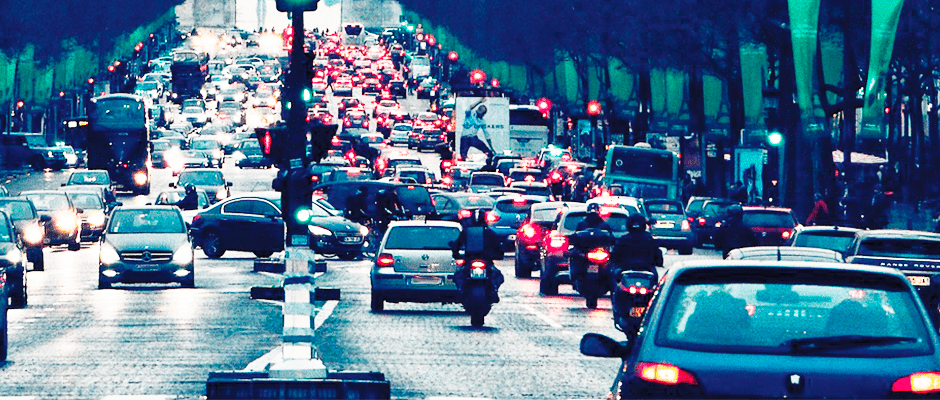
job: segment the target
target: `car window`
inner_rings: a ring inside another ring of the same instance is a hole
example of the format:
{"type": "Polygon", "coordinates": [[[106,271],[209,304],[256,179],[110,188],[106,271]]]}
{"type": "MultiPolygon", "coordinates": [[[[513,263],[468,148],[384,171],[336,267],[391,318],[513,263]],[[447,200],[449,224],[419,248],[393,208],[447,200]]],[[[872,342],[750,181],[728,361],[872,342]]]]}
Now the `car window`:
{"type": "Polygon", "coordinates": [[[646,207],[648,212],[652,213],[675,214],[682,214],[683,212],[681,206],[677,203],[668,203],[650,202],[646,202],[646,207]]]}
{"type": "MultiPolygon", "coordinates": [[[[626,232],[627,228],[627,222],[628,216],[625,214],[616,213],[610,215],[604,219],[614,232],[626,232]]],[[[564,219],[564,229],[570,231],[576,231],[577,225],[586,218],[587,213],[582,211],[577,212],[570,212],[564,219]]]]}
{"type": "Polygon", "coordinates": [[[473,175],[471,178],[471,185],[497,186],[503,186],[505,183],[504,178],[498,175],[484,174],[477,175],[473,175]]]}
{"type": "Polygon", "coordinates": [[[148,234],[171,233],[186,233],[186,228],[178,211],[168,210],[135,210],[117,210],[112,213],[109,228],[109,233],[116,234],[123,234],[144,233],[148,234]]]}
{"type": "Polygon", "coordinates": [[[534,210],[533,209],[531,213],[530,220],[534,222],[554,222],[562,209],[560,206],[555,208],[545,208],[534,210]]]}
{"type": "Polygon", "coordinates": [[[711,268],[685,272],[677,278],[668,295],[663,298],[665,302],[655,341],[660,346],[694,350],[733,353],[799,354],[804,351],[814,354],[836,354],[862,357],[897,357],[932,352],[926,325],[913,294],[907,285],[900,279],[880,274],[868,274],[855,271],[779,269],[762,268],[759,272],[749,272],[741,268],[711,268]],[[845,335],[910,338],[910,341],[864,346],[828,346],[817,338],[830,338],[845,335]]]}
{"type": "Polygon", "coordinates": [[[841,252],[846,250],[854,239],[854,232],[837,232],[828,231],[824,232],[801,232],[795,237],[792,245],[799,247],[807,247],[828,249],[841,252]]]}
{"type": "Polygon", "coordinates": [[[69,178],[68,183],[77,185],[80,184],[97,184],[106,185],[110,184],[109,178],[107,172],[91,172],[77,173],[77,172],[72,174],[69,178]]]}
{"type": "Polygon", "coordinates": [[[921,259],[940,259],[940,242],[936,241],[897,238],[870,238],[862,241],[856,255],[867,256],[921,259]]]}
{"type": "Polygon", "coordinates": [[[746,226],[755,227],[780,227],[791,228],[796,225],[795,221],[791,214],[782,212],[749,211],[744,213],[742,221],[746,226]]]}
{"type": "Polygon", "coordinates": [[[0,208],[9,216],[14,220],[24,220],[37,218],[37,216],[28,202],[24,201],[0,201],[0,208]]]}
{"type": "Polygon", "coordinates": [[[72,192],[68,192],[67,194],[75,207],[83,209],[104,209],[104,205],[100,196],[94,193],[72,192]]]}
{"type": "Polygon", "coordinates": [[[451,250],[450,242],[455,241],[459,235],[460,231],[457,227],[426,226],[400,226],[391,228],[385,243],[385,249],[390,250],[451,250]]]}
{"type": "Polygon", "coordinates": [[[399,171],[399,178],[409,178],[414,179],[415,182],[421,182],[421,183],[425,182],[427,177],[425,171],[410,170],[412,171],[399,171]]]}
{"type": "Polygon", "coordinates": [[[221,148],[221,145],[217,141],[213,140],[198,140],[193,142],[191,148],[197,150],[212,150],[221,148]]]}
{"type": "Polygon", "coordinates": [[[451,210],[455,208],[453,202],[447,198],[443,196],[437,196],[432,199],[434,200],[436,209],[439,211],[451,210]]]}
{"type": "Polygon", "coordinates": [[[215,186],[219,186],[225,183],[221,171],[192,171],[187,173],[185,171],[180,174],[177,184],[179,186],[184,186],[189,183],[196,185],[215,186]]]}
{"type": "Polygon", "coordinates": [[[11,229],[12,224],[8,216],[4,214],[0,214],[0,242],[12,242],[14,237],[13,233],[11,229]]]}
{"type": "Polygon", "coordinates": [[[454,198],[457,207],[466,208],[492,208],[495,202],[492,197],[480,195],[481,196],[462,196],[454,198]]]}
{"type": "Polygon", "coordinates": [[[36,209],[40,211],[52,211],[65,210],[70,208],[69,202],[65,194],[27,194],[26,196],[33,204],[36,209]]]}
{"type": "Polygon", "coordinates": [[[251,200],[236,200],[228,203],[224,205],[222,211],[223,213],[238,214],[258,214],[255,212],[254,205],[255,201],[251,200]]]}
{"type": "Polygon", "coordinates": [[[512,200],[501,200],[496,203],[495,209],[501,212],[508,213],[518,213],[527,214],[531,208],[532,204],[539,203],[535,200],[524,200],[520,201],[512,200]]]}
{"type": "Polygon", "coordinates": [[[720,216],[725,214],[727,210],[733,203],[709,203],[704,205],[702,215],[706,217],[716,216],[720,216]]]}

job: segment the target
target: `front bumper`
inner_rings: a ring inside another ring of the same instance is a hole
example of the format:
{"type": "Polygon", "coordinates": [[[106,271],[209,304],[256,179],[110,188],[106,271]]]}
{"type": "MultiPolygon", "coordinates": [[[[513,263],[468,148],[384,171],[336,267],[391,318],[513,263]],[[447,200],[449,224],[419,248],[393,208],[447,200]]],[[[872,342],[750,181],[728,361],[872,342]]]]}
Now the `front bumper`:
{"type": "Polygon", "coordinates": [[[81,233],[81,228],[69,231],[64,231],[58,230],[54,225],[54,221],[45,226],[45,230],[43,240],[43,245],[50,246],[81,242],[80,241],[81,233]]]}
{"type": "Polygon", "coordinates": [[[359,235],[339,235],[323,236],[309,235],[310,249],[327,254],[334,254],[354,252],[361,252],[363,243],[363,237],[359,235]]]}
{"type": "Polygon", "coordinates": [[[193,279],[194,267],[193,263],[181,265],[170,262],[131,262],[123,260],[117,263],[108,265],[99,265],[99,278],[110,283],[147,283],[151,282],[160,283],[181,282],[193,279]]]}

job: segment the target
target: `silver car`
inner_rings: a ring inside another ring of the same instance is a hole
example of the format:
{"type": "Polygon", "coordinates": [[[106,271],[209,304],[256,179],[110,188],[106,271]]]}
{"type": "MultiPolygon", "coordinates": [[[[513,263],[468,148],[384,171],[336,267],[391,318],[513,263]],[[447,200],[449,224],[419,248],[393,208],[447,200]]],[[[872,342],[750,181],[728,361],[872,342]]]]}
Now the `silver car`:
{"type": "Polygon", "coordinates": [[[401,221],[391,223],[378,250],[371,272],[371,308],[373,312],[384,311],[384,302],[452,303],[457,301],[458,292],[452,277],[456,269],[451,244],[460,235],[461,227],[459,223],[440,221],[401,221]]]}
{"type": "Polygon", "coordinates": [[[178,208],[170,206],[153,206],[127,207],[121,206],[112,211],[109,223],[101,240],[99,259],[99,289],[111,288],[113,283],[178,282],[184,287],[194,287],[194,273],[193,248],[186,225],[178,208]]]}

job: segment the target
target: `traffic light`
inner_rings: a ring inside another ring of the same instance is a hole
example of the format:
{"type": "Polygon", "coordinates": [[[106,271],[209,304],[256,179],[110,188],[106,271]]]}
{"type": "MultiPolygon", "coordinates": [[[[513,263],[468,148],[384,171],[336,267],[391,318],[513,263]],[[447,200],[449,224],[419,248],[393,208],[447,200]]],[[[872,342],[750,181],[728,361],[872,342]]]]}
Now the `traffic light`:
{"type": "Polygon", "coordinates": [[[275,127],[261,128],[256,128],[256,135],[263,155],[275,163],[279,163],[281,160],[280,155],[281,157],[282,142],[284,134],[284,128],[280,126],[273,126],[275,127]]]}
{"type": "Polygon", "coordinates": [[[456,62],[459,58],[459,54],[455,51],[450,51],[448,55],[448,59],[452,62],[456,62]]]}
{"type": "Polygon", "coordinates": [[[317,4],[319,0],[276,0],[276,7],[278,11],[283,12],[292,12],[315,11],[317,8],[317,4]]]}
{"type": "Polygon", "coordinates": [[[287,230],[287,241],[289,246],[308,246],[308,226],[313,215],[311,198],[313,185],[310,179],[311,173],[307,168],[291,168],[285,178],[286,188],[281,193],[282,216],[285,222],[287,230]]]}
{"type": "Polygon", "coordinates": [[[782,133],[778,132],[772,132],[768,134],[767,139],[768,143],[772,146],[778,146],[782,143],[783,139],[782,133]]]}
{"type": "Polygon", "coordinates": [[[347,25],[343,28],[347,35],[353,36],[357,36],[361,34],[363,29],[363,25],[347,25]]]}
{"type": "Polygon", "coordinates": [[[17,110],[21,110],[25,108],[25,101],[23,100],[18,100],[15,105],[17,110]]]}
{"type": "Polygon", "coordinates": [[[313,98],[313,93],[311,88],[306,86],[304,86],[301,90],[301,99],[305,104],[309,106],[312,102],[313,98]]]}
{"type": "Polygon", "coordinates": [[[329,151],[332,147],[332,141],[338,130],[338,125],[332,124],[334,125],[315,125],[310,128],[310,162],[318,162],[327,156],[329,151]]]}
{"type": "Polygon", "coordinates": [[[597,101],[590,101],[587,106],[587,114],[594,116],[601,114],[602,108],[601,109],[601,104],[597,101]]]}

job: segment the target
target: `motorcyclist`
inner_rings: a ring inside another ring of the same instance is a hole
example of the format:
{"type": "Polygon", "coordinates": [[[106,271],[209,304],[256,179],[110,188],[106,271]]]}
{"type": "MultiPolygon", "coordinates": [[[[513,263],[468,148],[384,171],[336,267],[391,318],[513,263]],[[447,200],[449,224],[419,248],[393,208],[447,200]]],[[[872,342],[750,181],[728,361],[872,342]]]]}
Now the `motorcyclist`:
{"type": "Polygon", "coordinates": [[[580,221],[576,227],[576,231],[581,231],[589,229],[599,229],[606,230],[610,233],[613,234],[612,228],[610,226],[601,215],[600,209],[600,205],[596,203],[592,203],[587,206],[587,214],[584,220],[580,221]]]}
{"type": "Polygon", "coordinates": [[[616,240],[612,252],[612,257],[616,271],[615,276],[619,277],[619,272],[628,270],[637,271],[647,271],[654,274],[654,282],[658,281],[657,267],[662,267],[664,262],[663,255],[651,234],[647,231],[648,221],[644,216],[639,214],[632,214],[627,219],[627,233],[616,240]]]}
{"type": "Polygon", "coordinates": [[[184,186],[184,190],[185,194],[183,198],[174,204],[182,210],[194,210],[198,209],[198,194],[194,185],[190,183],[184,186]]]}
{"type": "Polygon", "coordinates": [[[345,206],[345,214],[346,218],[352,221],[360,223],[366,220],[368,216],[366,212],[367,197],[366,188],[365,186],[360,186],[355,194],[347,198],[345,206]]]}
{"type": "Polygon", "coordinates": [[[398,202],[397,196],[392,192],[386,189],[380,189],[376,195],[377,213],[376,217],[378,226],[382,227],[382,231],[392,219],[399,219],[404,217],[404,214],[398,202]]]}
{"type": "Polygon", "coordinates": [[[752,230],[743,224],[743,210],[740,205],[734,205],[728,208],[726,217],[719,228],[716,239],[716,248],[722,249],[723,257],[727,257],[728,253],[734,249],[759,245],[757,239],[752,230]]]}
{"type": "Polygon", "coordinates": [[[500,237],[489,227],[485,220],[485,210],[476,209],[470,218],[461,219],[462,229],[457,239],[451,242],[454,260],[461,259],[466,261],[455,270],[454,281],[458,288],[462,288],[463,284],[470,277],[470,264],[472,260],[478,259],[487,261],[487,276],[491,277],[490,282],[489,295],[495,304],[499,302],[498,290],[504,281],[503,275],[491,261],[503,259],[503,254],[500,237]],[[460,250],[465,251],[461,257],[460,250]]]}

